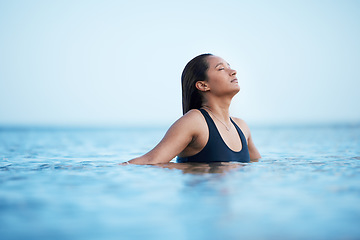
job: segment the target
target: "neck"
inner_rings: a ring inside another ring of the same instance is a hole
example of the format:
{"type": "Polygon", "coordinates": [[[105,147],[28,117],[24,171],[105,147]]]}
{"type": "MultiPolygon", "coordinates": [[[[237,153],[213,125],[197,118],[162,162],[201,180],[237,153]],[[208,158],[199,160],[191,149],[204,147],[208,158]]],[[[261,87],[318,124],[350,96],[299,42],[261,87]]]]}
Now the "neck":
{"type": "Polygon", "coordinates": [[[229,109],[231,101],[214,101],[210,99],[207,101],[206,101],[201,105],[205,108],[208,108],[214,114],[215,114],[224,121],[228,122],[230,121],[229,116],[229,109]]]}

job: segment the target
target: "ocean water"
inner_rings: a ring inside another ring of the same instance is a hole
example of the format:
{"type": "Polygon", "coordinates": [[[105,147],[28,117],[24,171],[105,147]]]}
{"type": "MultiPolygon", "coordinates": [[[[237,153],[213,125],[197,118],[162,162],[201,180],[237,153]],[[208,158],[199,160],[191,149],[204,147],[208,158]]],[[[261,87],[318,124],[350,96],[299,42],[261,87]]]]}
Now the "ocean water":
{"type": "Polygon", "coordinates": [[[150,239],[348,239],[360,239],[360,125],[338,125],[331,126],[253,127],[252,132],[256,145],[264,158],[256,162],[244,163],[188,164],[172,163],[152,166],[118,165],[151,149],[164,135],[166,128],[75,129],[17,128],[0,128],[0,239],[150,239]]]}

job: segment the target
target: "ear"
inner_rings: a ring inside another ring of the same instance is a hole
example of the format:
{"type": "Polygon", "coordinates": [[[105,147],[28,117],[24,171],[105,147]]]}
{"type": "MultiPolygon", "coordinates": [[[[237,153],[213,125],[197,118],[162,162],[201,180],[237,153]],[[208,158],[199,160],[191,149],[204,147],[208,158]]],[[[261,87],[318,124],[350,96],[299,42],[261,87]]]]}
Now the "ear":
{"type": "Polygon", "coordinates": [[[195,87],[199,90],[203,92],[205,92],[209,90],[210,90],[210,89],[205,81],[198,81],[195,83],[195,87]]]}

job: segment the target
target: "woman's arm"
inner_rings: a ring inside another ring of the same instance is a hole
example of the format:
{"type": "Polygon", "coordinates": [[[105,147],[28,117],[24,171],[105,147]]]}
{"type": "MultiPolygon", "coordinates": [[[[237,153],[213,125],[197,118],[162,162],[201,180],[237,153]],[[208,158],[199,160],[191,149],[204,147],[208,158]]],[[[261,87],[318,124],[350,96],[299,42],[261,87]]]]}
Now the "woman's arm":
{"type": "Polygon", "coordinates": [[[260,159],[261,157],[261,156],[254,143],[252,137],[251,132],[249,127],[244,120],[237,118],[233,118],[242,130],[247,140],[248,148],[251,161],[252,160],[260,159]]]}
{"type": "Polygon", "coordinates": [[[167,163],[169,162],[186,148],[193,140],[197,135],[197,126],[202,123],[198,121],[200,116],[198,112],[193,110],[194,111],[190,111],[175,122],[169,129],[163,138],[158,145],[154,147],[151,151],[140,157],[135,158],[125,163],[136,164],[150,164],[167,163]]]}
{"type": "Polygon", "coordinates": [[[252,137],[249,129],[250,136],[249,134],[248,143],[248,148],[250,156],[251,161],[252,160],[256,160],[261,158],[261,156],[252,139],[252,137]]]}

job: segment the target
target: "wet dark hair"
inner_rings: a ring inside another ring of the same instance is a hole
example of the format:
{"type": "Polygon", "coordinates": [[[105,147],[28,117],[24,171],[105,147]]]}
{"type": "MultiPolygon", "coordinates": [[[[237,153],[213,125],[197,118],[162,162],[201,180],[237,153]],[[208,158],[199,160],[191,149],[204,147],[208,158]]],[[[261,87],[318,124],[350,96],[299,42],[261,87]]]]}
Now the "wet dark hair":
{"type": "Polygon", "coordinates": [[[187,113],[190,109],[199,109],[202,105],[202,97],[199,91],[195,85],[197,81],[203,81],[207,80],[207,76],[206,72],[209,68],[206,58],[213,55],[208,53],[206,54],[202,54],[194,58],[188,62],[184,69],[182,73],[181,79],[182,87],[182,102],[183,114],[187,113]]]}

